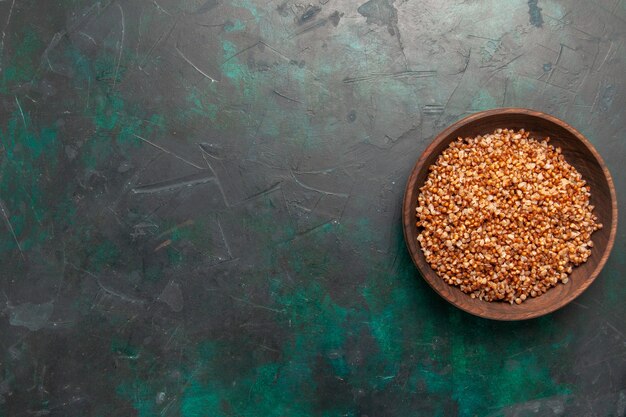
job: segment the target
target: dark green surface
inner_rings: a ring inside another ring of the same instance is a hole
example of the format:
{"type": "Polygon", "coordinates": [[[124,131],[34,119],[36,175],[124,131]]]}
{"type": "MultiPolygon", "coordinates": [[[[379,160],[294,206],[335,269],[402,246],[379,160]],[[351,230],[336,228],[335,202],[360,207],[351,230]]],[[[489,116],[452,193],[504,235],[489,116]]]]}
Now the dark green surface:
{"type": "Polygon", "coordinates": [[[622,164],[626,157],[624,100],[626,1],[351,1],[323,0],[316,4],[251,0],[220,1],[158,0],[108,2],[3,0],[0,7],[0,416],[508,416],[622,416],[626,415],[625,228],[620,226],[613,254],[596,283],[574,303],[549,316],[525,322],[501,323],[474,318],[446,304],[422,281],[407,254],[401,233],[400,208],[404,184],[416,159],[437,132],[469,112],[502,106],[532,107],[564,119],[585,134],[603,156],[614,177],[621,209],[626,178],[622,164]]]}

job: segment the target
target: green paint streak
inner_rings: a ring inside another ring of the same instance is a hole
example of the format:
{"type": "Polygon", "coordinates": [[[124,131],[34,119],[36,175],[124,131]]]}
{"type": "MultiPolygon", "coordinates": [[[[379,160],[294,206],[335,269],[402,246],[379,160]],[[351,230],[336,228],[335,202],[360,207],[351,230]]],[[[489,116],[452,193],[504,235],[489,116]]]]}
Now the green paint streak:
{"type": "Polygon", "coordinates": [[[3,68],[0,73],[0,93],[8,94],[10,86],[15,86],[23,82],[28,82],[34,79],[38,73],[39,62],[36,58],[40,56],[45,46],[34,31],[25,28],[15,34],[11,37],[20,42],[12,46],[13,53],[9,56],[7,52],[10,46],[6,44],[2,56],[3,68]]]}
{"type": "Polygon", "coordinates": [[[97,170],[101,163],[111,158],[115,152],[125,156],[132,150],[145,145],[137,136],[151,139],[153,135],[165,132],[165,120],[163,116],[156,114],[143,117],[132,114],[141,114],[137,106],[129,106],[118,92],[106,95],[98,95],[93,99],[95,109],[92,119],[96,130],[94,134],[81,149],[81,158],[86,170],[97,170]]]}
{"type": "MultiPolygon", "coordinates": [[[[222,49],[222,64],[220,68],[224,81],[235,87],[236,95],[227,98],[212,94],[209,106],[204,98],[200,104],[191,97],[192,109],[201,117],[208,117],[215,122],[215,127],[220,130],[231,130],[242,126],[241,114],[224,110],[229,106],[245,104],[251,106],[257,114],[267,114],[263,119],[252,122],[250,127],[253,132],[261,137],[292,142],[306,148],[313,148],[318,144],[317,138],[335,134],[335,129],[341,123],[332,123],[332,120],[319,126],[314,126],[309,113],[295,109],[298,105],[270,92],[274,88],[278,91],[289,90],[294,99],[307,104],[302,104],[313,108],[325,105],[330,100],[330,93],[308,68],[302,68],[287,61],[270,50],[260,55],[272,67],[272,71],[258,71],[254,68],[249,68],[245,59],[247,55],[234,57],[243,48],[232,41],[227,31],[221,41],[222,49]]],[[[260,16],[247,1],[240,1],[233,5],[249,9],[255,18],[260,16]]],[[[320,76],[324,77],[333,73],[333,65],[327,64],[325,69],[320,67],[320,76]]],[[[260,31],[264,33],[264,23],[259,23],[260,31]]],[[[270,40],[274,32],[272,27],[268,34],[270,40]]],[[[236,21],[235,27],[239,27],[236,21]]]]}
{"type": "MultiPolygon", "coordinates": [[[[0,162],[0,196],[6,204],[14,231],[24,251],[48,238],[50,231],[43,226],[43,222],[50,216],[56,214],[55,210],[50,211],[50,200],[55,201],[60,196],[48,195],[46,185],[53,180],[50,176],[50,172],[55,172],[60,155],[61,145],[57,139],[57,132],[55,128],[49,127],[38,129],[34,128],[28,112],[22,108],[14,111],[5,129],[0,130],[0,143],[4,151],[4,156],[0,162]]],[[[16,245],[13,239],[5,239],[0,245],[0,252],[16,249],[16,245]]]]}
{"type": "MultiPolygon", "coordinates": [[[[614,308],[618,308],[622,306],[626,297],[626,289],[623,284],[623,274],[619,271],[623,271],[626,266],[626,263],[624,257],[624,252],[616,251],[614,249],[613,253],[619,266],[604,268],[602,275],[599,279],[603,279],[604,293],[604,305],[607,310],[610,311],[614,308]]],[[[615,245],[619,245],[618,241],[615,245]]]]}
{"type": "Polygon", "coordinates": [[[242,31],[246,29],[246,27],[244,23],[240,20],[239,19],[235,19],[235,20],[232,24],[228,24],[224,26],[224,30],[227,32],[231,32],[242,31]]]}
{"type": "Polygon", "coordinates": [[[140,379],[136,379],[129,382],[124,382],[118,385],[116,389],[117,395],[130,401],[133,407],[137,412],[138,417],[151,417],[159,415],[155,402],[156,393],[154,388],[140,379]]]}
{"type": "Polygon", "coordinates": [[[488,91],[484,89],[480,89],[473,99],[472,102],[472,108],[478,111],[485,110],[493,108],[498,107],[498,104],[495,99],[488,91]]]}
{"type": "Polygon", "coordinates": [[[222,72],[225,76],[236,82],[240,81],[245,79],[247,74],[246,68],[242,65],[238,63],[238,57],[233,58],[238,51],[236,45],[228,40],[222,41],[223,56],[225,61],[221,64],[222,72]]]}
{"type": "MultiPolygon", "coordinates": [[[[387,302],[387,297],[380,298],[378,293],[374,294],[369,287],[363,290],[363,295],[369,305],[371,315],[369,324],[371,333],[378,343],[385,360],[398,365],[402,358],[402,344],[397,342],[402,338],[400,327],[398,327],[396,313],[398,305],[403,305],[405,302],[401,289],[392,290],[391,298],[391,302],[387,302]]],[[[393,368],[388,370],[393,372],[393,368]]]]}
{"type": "MultiPolygon", "coordinates": [[[[314,404],[317,386],[314,380],[316,364],[323,362],[339,377],[349,378],[352,368],[341,355],[332,354],[342,350],[346,342],[353,311],[334,302],[321,285],[313,281],[309,284],[295,289],[291,286],[285,286],[279,276],[269,278],[273,302],[266,307],[282,312],[276,314],[276,319],[290,328],[290,336],[281,347],[282,354],[288,361],[262,363],[254,358],[254,349],[249,352],[250,357],[246,358],[244,346],[248,346],[244,336],[236,343],[243,348],[237,350],[237,356],[245,356],[233,362],[231,344],[208,340],[198,345],[195,354],[188,363],[193,367],[180,370],[188,384],[181,398],[180,413],[184,417],[234,415],[249,417],[261,415],[271,417],[294,415],[306,417],[316,415],[314,404]]],[[[351,415],[348,407],[338,403],[333,410],[326,410],[326,415],[351,415]]],[[[331,228],[320,228],[311,239],[319,241],[336,232],[331,228]]]]}
{"type": "Polygon", "coordinates": [[[225,415],[220,411],[220,398],[218,393],[197,381],[193,381],[186,390],[182,398],[181,411],[182,417],[203,417],[214,416],[216,417],[225,415]]]}
{"type": "Polygon", "coordinates": [[[211,121],[215,123],[219,109],[218,105],[209,101],[209,95],[201,93],[195,86],[188,95],[186,99],[193,107],[183,109],[182,113],[185,117],[194,116],[198,116],[204,119],[208,118],[211,121]]]}
{"type": "Polygon", "coordinates": [[[301,374],[302,368],[299,364],[279,364],[269,363],[257,366],[251,369],[241,369],[234,381],[224,380],[220,369],[228,365],[228,351],[226,346],[213,342],[200,343],[194,358],[194,368],[183,370],[184,378],[189,381],[181,397],[180,414],[185,417],[235,415],[249,417],[261,415],[271,417],[276,417],[288,415],[312,416],[309,400],[301,393],[309,391],[310,380],[301,374]]]}
{"type": "MultiPolygon", "coordinates": [[[[8,119],[0,127],[0,147],[3,151],[0,163],[0,196],[6,205],[10,222],[23,250],[27,250],[49,238],[50,229],[43,226],[48,218],[57,218],[59,211],[54,209],[52,202],[57,202],[72,210],[71,205],[55,193],[48,195],[47,186],[54,180],[51,175],[56,169],[62,147],[57,138],[57,131],[55,127],[45,127],[39,128],[33,125],[24,97],[15,96],[9,99],[15,101],[15,110],[8,119]]],[[[39,62],[36,57],[40,56],[44,46],[34,31],[24,28],[12,36],[18,43],[5,46],[2,58],[4,67],[0,75],[0,93],[7,94],[12,86],[35,80],[38,72],[39,62]]],[[[7,235],[7,239],[0,240],[0,253],[17,249],[17,245],[12,237],[7,235]]]]}
{"type": "Polygon", "coordinates": [[[170,266],[174,267],[179,266],[183,264],[185,260],[183,255],[180,251],[175,248],[168,246],[166,249],[167,256],[169,263],[170,266]]]}
{"type": "MultiPolygon", "coordinates": [[[[519,343],[515,338],[508,337],[503,341],[494,343],[492,329],[484,328],[471,333],[467,332],[454,334],[451,343],[452,348],[450,360],[453,371],[452,382],[452,397],[459,403],[459,416],[475,416],[488,409],[502,407],[529,400],[559,395],[566,395],[571,392],[569,387],[557,384],[552,379],[548,368],[542,365],[536,353],[531,351],[522,351],[520,355],[510,356],[502,353],[517,351],[519,343]]],[[[450,323],[453,328],[459,328],[462,313],[458,312],[450,318],[450,323]]],[[[566,340],[547,348],[556,353],[568,344],[566,340]]],[[[546,332],[552,326],[552,322],[544,320],[542,324],[546,332]]]]}
{"type": "Polygon", "coordinates": [[[90,267],[89,270],[95,272],[102,272],[105,268],[113,266],[119,260],[121,253],[119,249],[115,243],[108,240],[102,242],[97,244],[95,242],[89,246],[89,253],[88,258],[90,267]]]}

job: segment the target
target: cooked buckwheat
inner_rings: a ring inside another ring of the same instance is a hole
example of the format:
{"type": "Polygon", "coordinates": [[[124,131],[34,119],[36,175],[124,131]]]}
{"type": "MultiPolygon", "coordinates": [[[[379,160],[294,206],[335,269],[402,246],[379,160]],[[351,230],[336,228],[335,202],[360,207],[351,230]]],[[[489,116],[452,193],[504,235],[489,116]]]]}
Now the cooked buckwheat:
{"type": "Polygon", "coordinates": [[[590,255],[593,244],[590,239],[593,232],[601,227],[589,203],[590,189],[575,168],[566,162],[560,150],[548,144],[549,137],[540,142],[532,138],[523,129],[517,132],[506,129],[497,129],[494,133],[465,139],[459,138],[448,147],[430,168],[430,172],[418,198],[417,225],[421,230],[417,238],[427,261],[446,283],[457,286],[472,297],[488,301],[502,300],[519,304],[528,298],[539,296],[560,282],[566,284],[574,267],[586,261],[590,255]]]}

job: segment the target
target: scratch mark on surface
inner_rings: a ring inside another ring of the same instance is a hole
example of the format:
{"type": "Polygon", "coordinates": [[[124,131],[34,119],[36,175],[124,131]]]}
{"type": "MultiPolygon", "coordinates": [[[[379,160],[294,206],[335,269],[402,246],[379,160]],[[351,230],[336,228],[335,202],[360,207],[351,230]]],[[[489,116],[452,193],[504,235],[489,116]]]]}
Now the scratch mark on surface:
{"type": "MultiPolygon", "coordinates": [[[[599,72],[603,67],[609,58],[610,55],[614,44],[612,40],[610,40],[609,47],[607,51],[607,53],[596,71],[597,72],[599,72]]],[[[613,52],[613,56],[614,56],[616,51],[620,49],[622,42],[621,40],[618,46],[613,52]]],[[[612,56],[611,59],[613,58],[612,56]]]]}
{"type": "Polygon", "coordinates": [[[508,78],[505,79],[504,92],[501,107],[504,107],[506,102],[508,89],[508,78]]]}
{"type": "Polygon", "coordinates": [[[136,187],[131,190],[134,194],[152,194],[167,191],[171,191],[187,187],[192,187],[196,185],[207,183],[215,180],[215,176],[211,173],[211,175],[206,175],[210,170],[204,168],[203,172],[186,176],[179,178],[162,181],[156,183],[144,185],[136,187]]]}
{"type": "Polygon", "coordinates": [[[149,49],[141,64],[139,65],[138,66],[140,70],[143,70],[146,63],[152,54],[152,53],[156,47],[163,39],[167,40],[170,36],[174,29],[178,21],[174,21],[169,31],[167,31],[163,32],[157,40],[153,44],[149,49]]]}
{"type": "Polygon", "coordinates": [[[107,210],[111,213],[112,213],[116,220],[119,225],[124,227],[128,227],[129,225],[121,219],[119,215],[110,207],[107,207],[107,210]]]}
{"type": "Polygon", "coordinates": [[[609,328],[610,328],[618,334],[622,339],[626,339],[626,336],[609,322],[607,321],[606,323],[609,328]]]}
{"type": "Polygon", "coordinates": [[[508,66],[509,65],[513,62],[520,58],[525,54],[523,53],[519,55],[518,55],[506,63],[496,69],[500,69],[508,66]]]}
{"type": "Polygon", "coordinates": [[[18,96],[14,96],[19,110],[23,121],[24,127],[26,129],[27,129],[25,117],[21,106],[19,101],[17,97],[18,96]]]}
{"type": "Polygon", "coordinates": [[[88,80],[88,89],[86,98],[85,107],[84,111],[87,111],[89,107],[90,98],[91,84],[91,78],[89,75],[88,80]]]}
{"type": "Polygon", "coordinates": [[[567,91],[572,94],[576,95],[577,91],[572,91],[568,89],[554,84],[550,82],[553,75],[555,71],[558,67],[561,59],[563,55],[564,48],[570,49],[572,52],[577,50],[560,42],[560,48],[558,52],[557,57],[548,74],[547,80],[544,81],[539,79],[538,80],[543,82],[544,84],[540,94],[543,95],[545,92],[548,85],[567,91]]]}
{"type": "Polygon", "coordinates": [[[396,36],[396,40],[397,39],[400,51],[403,57],[405,70],[409,70],[409,65],[408,60],[406,56],[404,44],[402,40],[401,35],[399,28],[396,23],[395,28],[396,36]]]}
{"type": "Polygon", "coordinates": [[[2,37],[0,41],[0,71],[2,71],[2,62],[3,58],[4,44],[6,33],[6,29],[7,29],[10,22],[13,10],[15,4],[15,0],[13,0],[11,5],[9,11],[2,33],[2,37]]]}
{"type": "Polygon", "coordinates": [[[571,303],[574,305],[578,305],[577,306],[587,310],[589,309],[589,307],[581,303],[575,301],[571,303]]]}
{"type": "Polygon", "coordinates": [[[147,235],[149,233],[154,233],[150,230],[152,229],[157,230],[158,226],[155,224],[148,222],[140,222],[130,227],[134,230],[130,233],[131,238],[135,239],[138,237],[147,235]]]}
{"type": "Polygon", "coordinates": [[[286,311],[283,309],[276,309],[258,304],[249,301],[244,299],[238,298],[234,296],[229,296],[234,300],[238,301],[256,308],[262,309],[274,312],[276,313],[285,314],[286,311]]]}
{"type": "Polygon", "coordinates": [[[107,0],[103,7],[101,3],[102,2],[98,1],[93,4],[84,11],[84,13],[71,23],[67,30],[70,33],[72,33],[91,18],[97,16],[109,7],[113,2],[107,0]],[[95,12],[95,16],[92,16],[94,12],[95,12]]]}
{"type": "MultiPolygon", "coordinates": [[[[294,168],[293,172],[300,175],[313,174],[326,174],[334,172],[337,168],[333,167],[331,168],[319,170],[302,171],[295,169],[294,168]]],[[[347,165],[350,166],[355,166],[353,165],[347,165]]]]}
{"type": "Polygon", "coordinates": [[[44,51],[41,57],[42,64],[44,59],[47,63],[50,70],[54,72],[52,65],[49,58],[49,53],[58,45],[62,38],[66,35],[67,31],[62,31],[54,34],[52,39],[49,44],[44,51]]]}
{"type": "Polygon", "coordinates": [[[555,50],[542,44],[538,43],[535,44],[545,49],[555,53],[557,53],[559,52],[555,50]]]}
{"type": "Polygon", "coordinates": [[[297,233],[295,237],[301,237],[314,232],[319,229],[331,224],[336,221],[336,219],[332,219],[328,221],[313,227],[297,233]]]}
{"type": "Polygon", "coordinates": [[[274,322],[246,322],[238,326],[241,328],[250,327],[262,327],[274,325],[274,322]]]}
{"type": "Polygon", "coordinates": [[[323,19],[306,27],[296,32],[289,36],[289,39],[296,37],[308,32],[324,26],[326,25],[327,21],[326,19],[323,19]]]}
{"type": "Polygon", "coordinates": [[[543,89],[545,92],[545,85],[549,85],[551,86],[567,92],[574,95],[578,92],[577,91],[573,91],[564,87],[558,85],[547,81],[539,80],[545,84],[543,89]]]}
{"type": "Polygon", "coordinates": [[[265,108],[261,117],[255,129],[255,131],[253,137],[258,137],[258,134],[261,128],[266,117],[268,111],[267,108],[265,108]]]}
{"type": "Polygon", "coordinates": [[[194,220],[190,219],[186,221],[176,225],[166,230],[160,234],[155,238],[157,240],[171,233],[184,227],[190,226],[194,224],[194,220]]]}
{"type": "Polygon", "coordinates": [[[166,10],[155,1],[157,0],[152,0],[152,1],[154,5],[159,11],[164,13],[170,16],[172,16],[172,14],[166,10]]]}
{"type": "Polygon", "coordinates": [[[210,24],[196,23],[198,26],[212,28],[218,27],[223,29],[225,26],[229,24],[229,21],[222,23],[210,24]]]}
{"type": "Polygon", "coordinates": [[[121,17],[121,38],[120,43],[117,63],[115,73],[113,79],[113,88],[115,87],[117,80],[120,65],[121,61],[122,53],[124,47],[125,31],[125,21],[124,12],[122,7],[120,3],[116,3],[120,11],[121,17]]]}
{"type": "Polygon", "coordinates": [[[217,156],[214,155],[206,149],[212,145],[205,143],[198,143],[198,145],[203,155],[205,154],[211,158],[219,161],[223,160],[226,158],[221,158],[217,156]]]}
{"type": "Polygon", "coordinates": [[[226,59],[221,63],[223,64],[234,58],[247,51],[251,49],[260,44],[267,46],[264,42],[260,41],[258,41],[253,44],[245,48],[226,59]]]}
{"type": "Polygon", "coordinates": [[[164,346],[164,350],[168,350],[169,347],[174,337],[178,332],[180,330],[181,326],[179,325],[173,330],[168,340],[165,344],[164,346]]]}
{"type": "Polygon", "coordinates": [[[76,270],[84,273],[94,278],[98,286],[106,293],[112,296],[119,298],[124,301],[135,304],[144,304],[146,301],[142,299],[126,295],[118,292],[106,286],[101,282],[99,277],[89,271],[79,267],[70,262],[66,263],[76,270]]]}
{"type": "MultiPolygon", "coordinates": [[[[143,174],[153,163],[157,161],[166,154],[161,152],[155,154],[148,162],[142,165],[139,169],[135,171],[131,178],[124,182],[124,184],[117,197],[113,202],[112,207],[117,207],[122,199],[133,185],[136,184],[139,179],[143,174]]],[[[148,213],[142,220],[146,220],[153,213],[148,213]]]]}
{"type": "Polygon", "coordinates": [[[456,92],[460,86],[463,81],[464,77],[465,77],[465,73],[462,74],[461,78],[453,90],[451,94],[443,107],[444,109],[448,108],[449,105],[456,92]]]}
{"type": "Polygon", "coordinates": [[[216,183],[219,189],[223,199],[226,206],[227,207],[231,207],[221,182],[215,171],[211,165],[206,157],[206,155],[212,156],[206,152],[201,145],[202,144],[198,144],[199,147],[201,151],[202,156],[204,160],[207,165],[208,169],[210,169],[214,176],[215,180],[216,183]]]}
{"type": "MultiPolygon", "coordinates": [[[[287,62],[292,62],[292,59],[291,59],[283,53],[263,40],[260,40],[245,48],[229,57],[225,59],[222,63],[223,64],[238,56],[251,49],[259,45],[262,45],[272,51],[278,56],[287,62]]],[[[312,75],[313,79],[312,82],[316,84],[319,88],[323,90],[330,95],[335,96],[334,92],[331,92],[324,83],[320,82],[319,76],[309,69],[308,70],[305,66],[303,70],[312,75]]]]}
{"type": "Polygon", "coordinates": [[[626,23],[626,20],[621,17],[617,14],[614,14],[611,10],[607,9],[604,5],[601,4],[596,1],[591,1],[595,6],[602,10],[610,16],[618,20],[623,23],[626,23]]]}
{"type": "Polygon", "coordinates": [[[619,5],[620,5],[622,0],[616,0],[614,5],[611,11],[611,14],[615,14],[615,11],[619,5]]]}
{"type": "Polygon", "coordinates": [[[95,45],[97,46],[95,39],[86,33],[82,31],[79,31],[81,32],[77,32],[82,36],[85,37],[89,40],[95,45]]]}
{"type": "Polygon", "coordinates": [[[217,220],[218,228],[219,228],[221,236],[226,248],[230,259],[233,259],[232,253],[229,245],[222,227],[221,223],[218,218],[217,220]]]}
{"type": "MultiPolygon", "coordinates": [[[[100,2],[97,2],[87,9],[84,13],[68,26],[67,30],[65,30],[55,33],[51,41],[44,51],[41,57],[41,61],[40,65],[43,65],[44,59],[51,71],[55,72],[49,59],[49,54],[68,33],[73,33],[92,17],[93,13],[97,10],[96,15],[109,7],[113,3],[109,0],[102,8],[100,2]]],[[[79,32],[84,36],[89,38],[95,43],[95,41],[88,35],[83,32],[79,32]]]]}
{"type": "Polygon", "coordinates": [[[345,212],[348,206],[348,204],[351,198],[352,192],[352,188],[350,192],[348,195],[344,204],[341,212],[339,216],[338,221],[342,221],[340,220],[343,219],[345,212]]]}
{"type": "Polygon", "coordinates": [[[169,409],[176,403],[177,399],[178,398],[172,398],[165,407],[164,406],[160,413],[161,416],[169,415],[169,409]]]}
{"type": "Polygon", "coordinates": [[[434,104],[428,104],[430,105],[425,105],[423,108],[423,113],[427,115],[434,115],[443,113],[444,109],[442,105],[434,104]]]}
{"type": "Polygon", "coordinates": [[[202,170],[203,170],[203,168],[171,151],[136,134],[132,134],[134,136],[141,140],[158,149],[167,154],[171,155],[189,165],[197,169],[202,170]]]}
{"type": "Polygon", "coordinates": [[[240,204],[246,202],[254,199],[271,193],[275,191],[280,189],[282,181],[278,181],[266,189],[256,193],[248,197],[239,203],[236,204],[240,204]]]}
{"type": "Polygon", "coordinates": [[[470,38],[474,38],[486,40],[490,40],[496,42],[500,42],[501,40],[501,38],[496,39],[487,37],[479,36],[471,34],[468,34],[467,37],[470,38]]]}
{"type": "Polygon", "coordinates": [[[213,83],[214,82],[218,82],[218,81],[209,75],[207,74],[198,67],[190,60],[188,59],[178,47],[179,46],[175,46],[175,48],[179,55],[190,65],[198,72],[213,83]]]}
{"type": "Polygon", "coordinates": [[[375,80],[383,78],[393,78],[414,77],[419,78],[432,77],[437,74],[437,70],[408,70],[406,71],[397,72],[393,73],[389,72],[373,73],[367,75],[354,77],[350,77],[344,78],[343,83],[355,83],[359,82],[375,80]]]}
{"type": "Polygon", "coordinates": [[[293,203],[293,206],[307,212],[311,212],[312,211],[311,209],[297,203],[293,203]]]}
{"type": "Polygon", "coordinates": [[[15,242],[20,252],[22,259],[25,260],[25,256],[19,241],[17,238],[16,234],[12,225],[9,218],[6,207],[2,199],[0,199],[0,210],[1,210],[6,223],[9,230],[12,235],[15,242]]]}
{"type": "Polygon", "coordinates": [[[342,193],[338,193],[322,190],[305,184],[298,180],[293,171],[291,170],[290,172],[292,177],[297,184],[306,189],[317,192],[327,195],[332,195],[340,197],[347,198],[349,194],[342,193]]]}
{"type": "Polygon", "coordinates": [[[472,49],[470,48],[467,55],[460,54],[465,58],[465,61],[463,69],[456,73],[450,75],[456,75],[465,73],[469,65],[469,61],[470,63],[472,49]]]}
{"type": "Polygon", "coordinates": [[[562,56],[564,48],[566,47],[572,50],[574,50],[574,49],[567,46],[562,43],[560,43],[560,48],[554,65],[549,73],[547,81],[549,82],[554,72],[557,68],[560,62],[560,60],[562,56]]]}
{"type": "Polygon", "coordinates": [[[263,349],[268,351],[280,353],[280,351],[276,349],[268,347],[268,346],[262,344],[258,346],[263,349]]]}
{"type": "Polygon", "coordinates": [[[531,346],[518,352],[508,356],[508,358],[513,358],[521,355],[526,354],[529,352],[531,352],[535,349],[539,347],[543,346],[543,344],[539,344],[537,345],[531,346]]]}
{"type": "Polygon", "coordinates": [[[594,100],[591,106],[591,109],[590,113],[592,114],[596,113],[595,112],[596,105],[601,95],[600,86],[598,86],[596,92],[594,100]]]}
{"type": "Polygon", "coordinates": [[[285,60],[290,61],[290,59],[284,54],[275,48],[265,42],[261,40],[260,40],[236,53],[223,61],[222,64],[227,62],[234,58],[251,49],[259,45],[263,45],[277,54],[285,60]]]}
{"type": "Polygon", "coordinates": [[[589,36],[589,40],[599,40],[600,38],[573,25],[572,25],[570,21],[563,20],[572,12],[570,11],[563,16],[564,17],[558,18],[544,13],[543,15],[559,23],[564,26],[568,26],[572,29],[589,36]]]}
{"type": "Polygon", "coordinates": [[[600,37],[593,35],[592,34],[581,29],[573,25],[570,25],[571,28],[588,36],[589,36],[589,39],[587,40],[594,41],[599,41],[600,39],[600,37]]]}
{"type": "Polygon", "coordinates": [[[154,252],[156,252],[172,244],[172,240],[171,239],[167,239],[157,246],[154,250],[154,252]]]}
{"type": "Polygon", "coordinates": [[[289,101],[294,102],[301,104],[303,104],[302,102],[296,99],[291,98],[281,93],[276,90],[273,90],[274,93],[279,96],[289,101]]]}
{"type": "Polygon", "coordinates": [[[142,37],[143,31],[142,29],[144,25],[143,22],[144,16],[144,12],[143,7],[139,13],[137,27],[138,27],[137,36],[137,40],[135,43],[135,54],[138,58],[139,54],[139,49],[142,43],[142,37]]]}
{"type": "MultiPolygon", "coordinates": [[[[497,71],[506,67],[510,64],[518,59],[524,55],[523,53],[522,53],[504,64],[498,67],[496,67],[494,71],[497,71]]],[[[492,66],[490,65],[484,65],[479,68],[487,68],[492,66]]]]}
{"type": "Polygon", "coordinates": [[[618,353],[608,356],[606,356],[602,359],[591,363],[585,364],[587,365],[582,366],[582,369],[587,369],[605,363],[614,359],[621,358],[625,356],[626,354],[624,353],[618,353]]]}

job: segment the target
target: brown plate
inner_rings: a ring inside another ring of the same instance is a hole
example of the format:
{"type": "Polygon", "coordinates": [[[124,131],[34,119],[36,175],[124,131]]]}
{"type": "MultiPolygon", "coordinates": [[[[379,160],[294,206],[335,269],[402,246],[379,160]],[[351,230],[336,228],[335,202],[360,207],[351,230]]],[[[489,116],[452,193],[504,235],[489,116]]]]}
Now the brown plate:
{"type": "Polygon", "coordinates": [[[538,317],[554,311],[568,304],[588,288],[598,275],[606,262],[614,243],[617,226],[617,203],[614,185],[609,172],[600,155],[584,136],[568,124],[552,116],[536,111],[518,108],[503,108],[480,112],[469,116],[455,123],[441,132],[427,148],[416,163],[408,180],[403,203],[403,220],[404,234],[408,249],[415,264],[428,284],[447,301],[466,312],[482,317],[497,320],[520,320],[538,317]],[[551,138],[550,144],[561,147],[566,160],[580,172],[591,188],[591,204],[595,206],[594,212],[603,228],[592,234],[593,247],[588,261],[574,269],[567,284],[559,284],[540,297],[528,299],[520,305],[503,302],[489,302],[473,299],[456,287],[446,284],[427,263],[417,240],[418,231],[415,212],[420,187],[424,184],[428,174],[428,167],[434,163],[439,155],[458,137],[469,137],[493,132],[497,128],[524,129],[539,140],[547,136],[551,138]]]}

